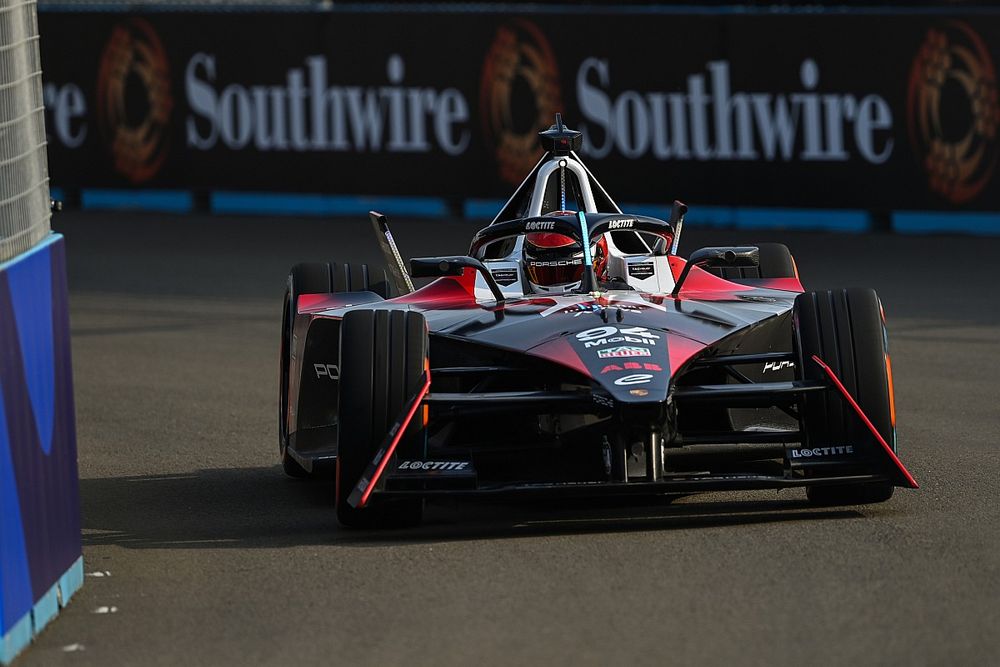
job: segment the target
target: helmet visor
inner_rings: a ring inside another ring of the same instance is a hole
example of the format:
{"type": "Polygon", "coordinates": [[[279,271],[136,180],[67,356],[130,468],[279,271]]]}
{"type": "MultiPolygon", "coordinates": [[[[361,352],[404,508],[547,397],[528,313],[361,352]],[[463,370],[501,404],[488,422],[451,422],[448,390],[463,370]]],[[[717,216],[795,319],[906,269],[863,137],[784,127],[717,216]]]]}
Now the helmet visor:
{"type": "Polygon", "coordinates": [[[526,262],[529,280],[536,285],[550,286],[563,285],[577,282],[582,279],[583,267],[580,256],[571,258],[554,258],[550,260],[530,259],[526,262]]]}

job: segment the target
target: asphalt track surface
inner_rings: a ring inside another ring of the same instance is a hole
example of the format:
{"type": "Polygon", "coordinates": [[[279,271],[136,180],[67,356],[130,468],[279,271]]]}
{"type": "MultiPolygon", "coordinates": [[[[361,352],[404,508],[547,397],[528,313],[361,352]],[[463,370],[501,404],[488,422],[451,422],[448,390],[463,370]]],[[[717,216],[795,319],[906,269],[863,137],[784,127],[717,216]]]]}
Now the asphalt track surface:
{"type": "MultiPolygon", "coordinates": [[[[68,239],[85,563],[87,577],[84,589],[16,665],[421,664],[996,664],[1000,640],[1000,482],[998,383],[1000,376],[1000,239],[686,230],[681,252],[705,245],[782,239],[794,250],[807,287],[874,286],[885,301],[891,336],[902,457],[923,486],[919,491],[900,490],[884,505],[827,509],[810,508],[801,491],[703,495],[634,507],[608,502],[431,506],[423,527],[388,533],[342,531],[335,521],[330,483],[289,481],[277,466],[275,414],[279,314],[285,274],[296,260],[378,260],[368,221],[190,217],[145,214],[63,213],[54,224],[68,239]]],[[[464,252],[475,223],[405,221],[394,224],[398,242],[408,256],[464,252]]]]}

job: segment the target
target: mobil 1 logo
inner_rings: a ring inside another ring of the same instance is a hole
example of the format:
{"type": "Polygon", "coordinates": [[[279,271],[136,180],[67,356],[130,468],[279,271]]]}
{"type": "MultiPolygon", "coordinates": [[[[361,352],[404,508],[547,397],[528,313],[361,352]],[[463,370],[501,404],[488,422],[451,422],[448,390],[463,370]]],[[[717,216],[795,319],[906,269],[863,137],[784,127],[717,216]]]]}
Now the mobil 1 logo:
{"type": "Polygon", "coordinates": [[[601,348],[620,343],[634,343],[649,346],[655,346],[661,335],[650,331],[644,327],[603,326],[590,329],[577,333],[575,337],[579,341],[583,342],[585,348],[601,348]]]}

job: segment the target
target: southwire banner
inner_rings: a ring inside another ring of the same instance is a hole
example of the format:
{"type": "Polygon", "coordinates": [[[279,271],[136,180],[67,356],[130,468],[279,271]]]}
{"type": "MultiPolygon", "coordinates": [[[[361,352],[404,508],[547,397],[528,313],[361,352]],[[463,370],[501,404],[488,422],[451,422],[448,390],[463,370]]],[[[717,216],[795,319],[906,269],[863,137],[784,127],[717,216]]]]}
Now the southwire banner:
{"type": "Polygon", "coordinates": [[[569,125],[584,132],[584,154],[596,176],[623,202],[666,202],[677,198],[702,204],[846,208],[1000,210],[1000,189],[995,185],[999,107],[995,64],[1000,56],[1000,16],[800,14],[770,15],[621,15],[442,13],[66,13],[44,12],[39,16],[52,184],[64,187],[126,187],[499,198],[509,193],[540,157],[536,136],[560,110],[569,125]]]}

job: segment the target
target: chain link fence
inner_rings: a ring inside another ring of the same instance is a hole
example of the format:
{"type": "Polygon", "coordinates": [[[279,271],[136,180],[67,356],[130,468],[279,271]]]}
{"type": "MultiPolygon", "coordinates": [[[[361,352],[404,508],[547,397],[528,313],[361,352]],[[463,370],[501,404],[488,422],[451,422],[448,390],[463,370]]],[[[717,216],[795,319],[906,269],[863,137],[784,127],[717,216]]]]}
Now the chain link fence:
{"type": "Polygon", "coordinates": [[[6,261],[30,248],[47,236],[50,230],[50,206],[43,103],[36,6],[34,1],[7,0],[0,4],[0,262],[6,261]]]}

